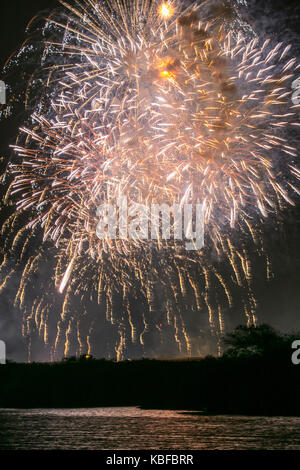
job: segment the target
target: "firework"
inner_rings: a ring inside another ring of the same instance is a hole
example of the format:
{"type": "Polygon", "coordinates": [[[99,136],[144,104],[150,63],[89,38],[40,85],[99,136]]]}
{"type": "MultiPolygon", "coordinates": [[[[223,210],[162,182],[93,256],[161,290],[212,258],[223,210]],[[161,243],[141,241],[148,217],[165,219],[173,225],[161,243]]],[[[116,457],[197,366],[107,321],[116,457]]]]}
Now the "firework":
{"type": "MultiPolygon", "coordinates": [[[[243,35],[233,24],[237,14],[230,5],[202,2],[188,6],[178,1],[167,2],[140,0],[105,3],[90,0],[78,2],[75,8],[62,1],[66,14],[47,17],[44,31],[51,31],[45,44],[42,76],[47,79],[35,111],[21,129],[8,170],[12,178],[9,193],[16,201],[16,210],[11,217],[18,230],[8,227],[7,246],[14,246],[22,264],[26,260],[15,302],[24,313],[24,332],[29,334],[33,325],[50,344],[48,327],[55,302],[40,284],[34,305],[26,300],[34,274],[50,255],[55,252],[55,258],[47,263],[53,267],[53,276],[42,283],[54,284],[63,299],[56,300],[62,313],[54,316],[57,327],[53,344],[57,346],[64,337],[65,355],[71,351],[70,339],[76,336],[77,348],[91,352],[91,335],[96,322],[102,322],[88,302],[96,302],[106,321],[118,329],[118,337],[113,346],[118,358],[123,357],[130,337],[133,345],[146,346],[148,332],[153,329],[162,344],[168,327],[180,350],[190,354],[200,351],[192,345],[192,325],[198,322],[201,331],[208,327],[218,338],[224,331],[223,305],[232,306],[232,298],[227,280],[234,277],[234,283],[247,294],[243,302],[248,323],[256,323],[256,307],[250,261],[244,242],[236,243],[229,235],[229,229],[239,231],[241,238],[249,233],[263,252],[263,243],[254,225],[270,214],[276,214],[284,203],[293,204],[292,197],[297,188],[298,173],[295,148],[286,140],[286,127],[297,127],[297,105],[292,104],[290,84],[297,66],[295,59],[286,58],[290,48],[243,35]],[[205,211],[206,249],[192,254],[184,251],[181,243],[99,239],[96,234],[97,219],[96,212],[100,204],[116,201],[121,195],[136,203],[182,204],[202,202],[205,211]],[[226,258],[231,274],[221,275],[207,253],[215,251],[217,260],[226,258]],[[30,252],[31,237],[40,242],[38,252],[30,252]],[[88,331],[83,332],[85,317],[89,317],[88,331]],[[74,296],[81,301],[74,312],[74,296]],[[200,315],[204,310],[208,313],[207,319],[200,315]]],[[[3,260],[4,286],[13,271],[6,273],[7,260],[3,260]]]]}

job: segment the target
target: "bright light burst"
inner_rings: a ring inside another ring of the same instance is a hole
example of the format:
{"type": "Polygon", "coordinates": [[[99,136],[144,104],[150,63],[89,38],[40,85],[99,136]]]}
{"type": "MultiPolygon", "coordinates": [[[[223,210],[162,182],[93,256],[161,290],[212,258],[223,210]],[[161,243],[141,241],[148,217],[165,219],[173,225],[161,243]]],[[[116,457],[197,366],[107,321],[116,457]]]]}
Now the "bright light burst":
{"type": "MultiPolygon", "coordinates": [[[[30,121],[23,126],[15,150],[18,157],[10,165],[9,171],[13,178],[9,193],[17,200],[16,226],[27,218],[13,244],[17,245],[25,233],[28,241],[36,230],[43,230],[42,247],[50,240],[57,250],[54,281],[61,294],[66,290],[60,318],[57,324],[56,347],[64,333],[66,354],[70,352],[70,339],[76,329],[79,350],[91,352],[89,335],[81,332],[81,318],[71,313],[68,304],[72,295],[92,297],[94,291],[107,320],[119,326],[119,338],[114,347],[118,357],[123,357],[129,330],[133,344],[141,343],[155,317],[155,291],[159,278],[164,288],[166,324],[172,325],[179,349],[188,353],[201,350],[191,346],[191,334],[184,318],[186,305],[195,313],[207,310],[210,329],[218,336],[225,330],[220,291],[214,297],[209,292],[209,285],[219,283],[230,306],[233,302],[227,282],[204,253],[186,254],[179,247],[164,244],[160,261],[154,261],[148,246],[122,240],[100,242],[95,233],[97,223],[96,210],[101,203],[115,200],[125,194],[130,201],[169,203],[200,202],[205,204],[206,243],[221,257],[226,256],[238,286],[248,290],[244,308],[249,323],[256,321],[256,302],[253,294],[251,264],[245,248],[236,248],[228,233],[228,228],[239,229],[242,237],[247,230],[257,242],[255,222],[277,211],[284,202],[291,203],[299,175],[296,163],[296,150],[286,139],[286,126],[298,126],[297,118],[298,106],[292,104],[290,87],[297,65],[294,59],[286,59],[290,47],[247,37],[230,27],[230,21],[235,14],[229,5],[204,2],[185,7],[182,2],[163,3],[149,0],[117,0],[113,2],[82,0],[75,8],[61,1],[68,12],[66,20],[52,14],[44,25],[56,38],[46,41],[45,50],[48,77],[47,88],[51,94],[48,110],[40,103],[30,121]],[[143,312],[144,327],[138,335],[139,321],[133,318],[130,296],[138,282],[148,305],[148,316],[143,312]],[[122,297],[122,306],[114,307],[114,295],[122,297]],[[123,310],[116,319],[115,308],[123,310]],[[187,283],[194,297],[187,295],[187,283]],[[198,280],[200,270],[204,281],[198,280]]],[[[43,293],[31,309],[25,306],[25,290],[42,257],[40,252],[28,258],[15,302],[23,309],[29,332],[34,321],[48,342],[47,324],[52,302],[43,293]]],[[[160,240],[151,250],[162,250],[160,240]]]]}
{"type": "Polygon", "coordinates": [[[169,4],[165,3],[164,3],[160,5],[159,11],[160,13],[163,18],[170,18],[170,15],[171,17],[173,13],[172,8],[169,4]]]}

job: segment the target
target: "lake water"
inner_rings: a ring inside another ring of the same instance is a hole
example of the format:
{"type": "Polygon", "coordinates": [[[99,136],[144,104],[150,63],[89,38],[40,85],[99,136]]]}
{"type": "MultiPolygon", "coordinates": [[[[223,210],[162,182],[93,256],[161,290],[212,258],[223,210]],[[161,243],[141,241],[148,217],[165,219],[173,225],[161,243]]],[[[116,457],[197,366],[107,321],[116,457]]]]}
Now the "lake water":
{"type": "Polygon", "coordinates": [[[222,450],[243,449],[300,449],[300,418],[290,417],[257,417],[235,416],[207,416],[179,411],[159,410],[142,410],[133,407],[127,408],[116,408],[70,409],[36,409],[32,410],[0,409],[0,450],[22,449],[31,450],[37,449],[128,450],[142,450],[146,449],[165,450],[209,450],[218,449],[222,450]]]}

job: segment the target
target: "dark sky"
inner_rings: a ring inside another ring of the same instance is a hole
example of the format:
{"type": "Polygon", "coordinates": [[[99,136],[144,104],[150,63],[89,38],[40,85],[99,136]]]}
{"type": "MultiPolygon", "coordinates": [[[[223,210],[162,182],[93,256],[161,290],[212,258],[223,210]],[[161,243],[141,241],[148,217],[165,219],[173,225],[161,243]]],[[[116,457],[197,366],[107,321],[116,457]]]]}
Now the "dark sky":
{"type": "Polygon", "coordinates": [[[1,52],[0,50],[1,58],[1,64],[3,64],[13,51],[17,49],[24,39],[26,26],[33,16],[45,9],[54,7],[58,4],[57,0],[13,0],[15,1],[2,2],[1,7],[1,23],[0,34],[1,52]]]}
{"type": "MultiPolygon", "coordinates": [[[[275,259],[274,274],[274,279],[268,290],[261,294],[261,308],[264,312],[264,320],[283,330],[300,329],[300,251],[299,247],[300,223],[300,212],[299,207],[286,213],[286,234],[275,234],[271,226],[268,235],[275,259]]],[[[262,32],[272,37],[276,40],[287,43],[292,43],[294,56],[300,52],[299,26],[300,10],[299,0],[249,0],[248,20],[258,33],[262,32]]],[[[51,9],[58,5],[58,0],[12,0],[1,3],[0,52],[0,62],[2,66],[7,59],[22,43],[26,37],[25,32],[26,26],[30,19],[38,13],[46,9],[51,9]]],[[[21,341],[17,330],[18,318],[11,318],[7,302],[2,297],[0,314],[1,316],[4,308],[6,312],[5,328],[9,328],[9,337],[12,338],[9,347],[13,357],[18,357],[14,354],[13,339],[16,332],[16,343],[21,341]]],[[[8,142],[14,138],[16,128],[12,122],[8,127],[1,129],[1,147],[8,150],[8,142]]],[[[0,340],[1,338],[1,317],[0,319],[0,340]]]]}
{"type": "MultiPolygon", "coordinates": [[[[15,0],[1,3],[0,30],[0,42],[1,46],[0,53],[0,70],[13,52],[17,51],[26,37],[26,27],[29,21],[38,13],[46,9],[55,7],[58,4],[56,0],[15,0]]],[[[0,338],[6,340],[8,357],[15,360],[20,361],[26,360],[26,351],[24,343],[22,339],[20,327],[20,317],[11,307],[11,297],[12,291],[9,289],[5,294],[1,296],[0,305],[0,338]]],[[[19,119],[17,117],[1,123],[1,138],[0,142],[1,156],[8,157],[10,153],[9,146],[14,140],[18,125],[19,119]]]]}

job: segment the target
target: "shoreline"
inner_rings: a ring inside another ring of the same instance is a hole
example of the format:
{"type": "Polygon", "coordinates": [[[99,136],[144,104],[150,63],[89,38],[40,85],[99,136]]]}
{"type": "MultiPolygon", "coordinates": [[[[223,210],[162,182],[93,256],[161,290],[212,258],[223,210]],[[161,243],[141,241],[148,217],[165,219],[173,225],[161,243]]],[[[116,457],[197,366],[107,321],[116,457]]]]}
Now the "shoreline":
{"type": "Polygon", "coordinates": [[[300,368],[291,363],[289,353],[277,355],[255,356],[238,358],[225,356],[218,358],[210,357],[194,360],[136,360],[120,362],[93,359],[84,361],[78,360],[55,363],[38,363],[26,364],[10,363],[0,367],[0,408],[31,409],[51,408],[62,409],[118,407],[138,407],[142,409],[171,410],[204,415],[283,416],[300,416],[300,368]]]}

